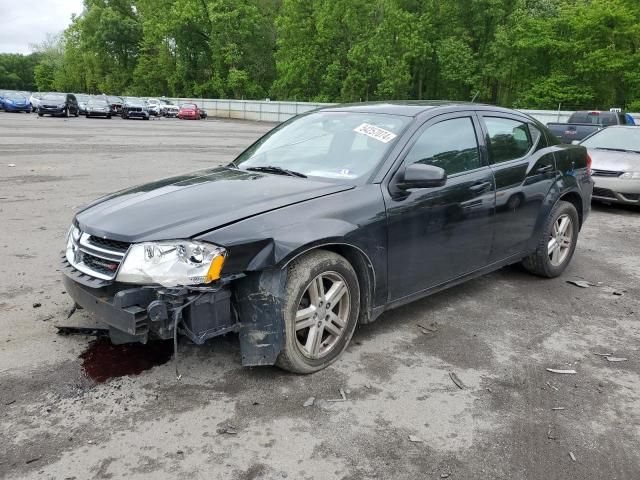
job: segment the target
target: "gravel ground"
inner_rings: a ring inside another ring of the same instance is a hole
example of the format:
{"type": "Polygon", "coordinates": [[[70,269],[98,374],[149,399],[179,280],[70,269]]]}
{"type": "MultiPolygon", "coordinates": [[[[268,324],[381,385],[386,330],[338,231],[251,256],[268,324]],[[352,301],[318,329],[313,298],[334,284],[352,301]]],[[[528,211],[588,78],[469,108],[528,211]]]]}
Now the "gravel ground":
{"type": "Polygon", "coordinates": [[[95,197],[137,183],[224,163],[271,126],[237,121],[120,120],[41,118],[33,115],[0,113],[0,439],[0,478],[88,479],[92,478],[369,479],[636,479],[640,476],[640,210],[597,205],[583,230],[574,260],[561,279],[540,280],[513,266],[383,315],[375,324],[360,327],[342,360],[312,376],[294,376],[273,368],[241,369],[236,336],[225,336],[198,347],[183,341],[180,345],[181,380],[177,382],[172,361],[136,374],[96,383],[85,375],[80,357],[93,339],[81,336],[56,336],[54,325],[94,325],[94,320],[81,312],[66,320],[71,303],[62,286],[56,260],[75,209],[95,197]],[[546,367],[577,370],[575,376],[547,373],[546,367]],[[583,278],[596,285],[583,289],[565,282],[583,278]],[[610,353],[628,360],[614,363],[594,353],[610,353]],[[458,389],[449,376],[453,371],[464,385],[458,389]],[[347,401],[332,402],[342,388],[347,401]],[[302,406],[311,395],[317,399],[312,406],[302,406]],[[433,330],[422,332],[417,323],[433,330]]]}

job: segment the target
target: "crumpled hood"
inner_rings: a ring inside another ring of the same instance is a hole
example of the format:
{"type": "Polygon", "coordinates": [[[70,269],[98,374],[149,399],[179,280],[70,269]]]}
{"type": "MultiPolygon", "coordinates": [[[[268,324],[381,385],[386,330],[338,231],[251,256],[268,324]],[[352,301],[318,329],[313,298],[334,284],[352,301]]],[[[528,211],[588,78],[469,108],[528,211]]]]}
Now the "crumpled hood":
{"type": "Polygon", "coordinates": [[[604,170],[624,172],[633,171],[640,171],[640,153],[628,152],[622,152],[607,150],[589,149],[588,152],[592,159],[592,169],[597,170],[604,170]]]}
{"type": "Polygon", "coordinates": [[[134,242],[191,237],[243,219],[293,204],[353,188],[353,186],[285,176],[256,173],[223,167],[161,180],[124,190],[100,199],[85,207],[75,216],[80,229],[93,235],[125,242],[134,242]]]}

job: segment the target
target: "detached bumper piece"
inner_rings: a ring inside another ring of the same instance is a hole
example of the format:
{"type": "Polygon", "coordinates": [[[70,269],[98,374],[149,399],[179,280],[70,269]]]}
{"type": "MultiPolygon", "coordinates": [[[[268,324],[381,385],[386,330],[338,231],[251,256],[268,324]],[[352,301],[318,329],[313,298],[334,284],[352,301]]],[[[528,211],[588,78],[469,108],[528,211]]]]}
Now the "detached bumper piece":
{"type": "Polygon", "coordinates": [[[231,293],[228,286],[197,291],[186,289],[169,289],[161,287],[140,287],[117,290],[115,286],[96,288],[84,286],[66,274],[63,279],[66,290],[78,305],[90,312],[109,326],[109,334],[113,343],[118,344],[135,342],[146,343],[150,337],[169,339],[174,337],[174,326],[178,324],[178,332],[186,336],[194,343],[201,344],[210,338],[230,332],[239,332],[239,324],[231,308],[231,293]]]}

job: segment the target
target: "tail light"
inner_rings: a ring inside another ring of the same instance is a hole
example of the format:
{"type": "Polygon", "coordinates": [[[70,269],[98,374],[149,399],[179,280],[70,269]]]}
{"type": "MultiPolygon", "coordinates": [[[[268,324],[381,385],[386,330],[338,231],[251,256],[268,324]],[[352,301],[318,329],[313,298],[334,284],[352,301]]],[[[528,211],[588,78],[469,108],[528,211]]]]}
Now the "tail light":
{"type": "Polygon", "coordinates": [[[587,174],[590,175],[591,175],[592,160],[591,156],[587,153],[586,165],[587,169],[587,174]]]}

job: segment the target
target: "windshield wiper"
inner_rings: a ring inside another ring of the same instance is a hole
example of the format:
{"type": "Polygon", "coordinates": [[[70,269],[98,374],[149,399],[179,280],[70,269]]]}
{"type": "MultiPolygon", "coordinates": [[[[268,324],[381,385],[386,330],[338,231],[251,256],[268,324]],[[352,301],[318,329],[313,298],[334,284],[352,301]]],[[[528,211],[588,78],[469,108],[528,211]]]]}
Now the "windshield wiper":
{"type": "Polygon", "coordinates": [[[634,150],[623,149],[619,148],[599,147],[595,147],[595,149],[611,151],[625,152],[629,152],[638,153],[638,151],[634,150]]]}
{"type": "Polygon", "coordinates": [[[245,170],[269,173],[284,175],[293,176],[303,178],[308,178],[305,174],[298,172],[286,169],[276,166],[257,166],[253,167],[249,167],[245,170]]]}

